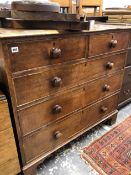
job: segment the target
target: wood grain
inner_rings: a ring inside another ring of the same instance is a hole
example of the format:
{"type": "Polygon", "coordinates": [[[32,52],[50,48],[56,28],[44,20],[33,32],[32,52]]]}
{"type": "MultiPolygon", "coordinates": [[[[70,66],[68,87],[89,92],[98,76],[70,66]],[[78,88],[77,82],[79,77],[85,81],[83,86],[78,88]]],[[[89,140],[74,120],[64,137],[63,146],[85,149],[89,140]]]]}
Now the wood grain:
{"type": "Polygon", "coordinates": [[[8,109],[8,105],[7,101],[3,93],[0,91],[0,99],[0,172],[1,172],[5,175],[12,175],[16,174],[20,172],[20,167],[18,157],[15,140],[13,132],[13,129],[11,123],[8,109]],[[4,99],[3,97],[4,96],[4,99]]]}
{"type": "Polygon", "coordinates": [[[76,36],[72,37],[61,38],[51,39],[45,39],[41,41],[37,40],[35,41],[12,43],[8,45],[9,52],[10,54],[12,71],[15,72],[29,69],[43,66],[56,64],[59,63],[63,63],[68,61],[75,60],[83,58],[85,58],[86,40],[85,36],[76,36]],[[53,58],[51,57],[50,52],[51,52],[53,48],[57,48],[61,50],[61,54],[59,57],[53,58]],[[12,47],[17,47],[19,48],[19,52],[17,53],[12,53],[11,50],[12,47]],[[37,48],[36,46],[37,44],[37,48]]]}
{"type": "Polygon", "coordinates": [[[106,53],[108,53],[121,50],[122,49],[126,49],[128,47],[128,43],[129,33],[127,32],[122,32],[118,33],[114,33],[98,35],[94,35],[90,36],[89,41],[89,57],[106,53]],[[112,40],[116,40],[117,42],[117,43],[116,47],[110,47],[110,43],[112,40]]]}
{"type": "Polygon", "coordinates": [[[16,78],[14,80],[15,91],[17,100],[17,104],[18,106],[24,104],[25,104],[44,97],[60,91],[70,89],[71,87],[75,87],[85,82],[90,80],[95,79],[100,76],[110,74],[116,71],[123,69],[124,67],[125,62],[126,58],[126,52],[106,57],[100,57],[100,59],[79,62],[76,64],[65,64],[57,66],[49,67],[49,69],[42,68],[40,71],[34,71],[34,73],[29,72],[28,74],[24,72],[24,76],[21,76],[21,74],[16,78]],[[56,77],[56,76],[61,78],[62,79],[62,83],[60,87],[53,87],[51,82],[54,77],[56,77]],[[113,68],[109,69],[106,67],[109,62],[114,64],[113,68]],[[32,89],[31,91],[29,90],[32,89]]]}
{"type": "Polygon", "coordinates": [[[55,121],[68,115],[71,113],[89,105],[96,101],[117,91],[120,90],[122,78],[123,78],[123,70],[122,72],[115,74],[117,75],[106,76],[100,79],[94,81],[90,83],[86,83],[80,87],[71,91],[67,91],[63,93],[57,95],[53,95],[37,104],[33,106],[31,106],[22,110],[18,111],[19,121],[20,119],[20,124],[23,135],[25,135],[35,130],[39,129],[45,125],[55,122],[55,121]],[[55,105],[59,105],[62,109],[60,113],[53,113],[53,108],[55,105]],[[110,90],[106,91],[104,88],[105,84],[106,85],[110,86],[110,90]],[[38,112],[39,110],[39,114],[38,116],[38,112]]]}
{"type": "Polygon", "coordinates": [[[64,142],[65,142],[74,135],[85,127],[87,128],[88,127],[92,124],[93,124],[105,116],[103,115],[112,112],[116,109],[118,97],[118,95],[114,95],[116,96],[109,98],[106,100],[99,103],[94,106],[89,107],[84,113],[84,116],[82,112],[79,112],[70,116],[62,121],[60,121],[49,126],[45,128],[43,128],[39,131],[34,133],[28,137],[27,136],[24,140],[24,144],[26,159],[27,162],[35,158],[40,155],[49,151],[52,149],[53,149],[64,142]],[[104,105],[108,107],[108,110],[105,112],[107,113],[101,113],[101,106],[104,105]],[[55,138],[54,134],[58,131],[62,133],[62,136],[58,139],[55,138]],[[82,120],[84,120],[84,126],[83,124],[82,120]],[[71,127],[68,126],[71,124],[71,127]],[[85,121],[85,117],[86,115],[86,119],[85,121]],[[92,119],[93,117],[93,121],[92,119]]]}

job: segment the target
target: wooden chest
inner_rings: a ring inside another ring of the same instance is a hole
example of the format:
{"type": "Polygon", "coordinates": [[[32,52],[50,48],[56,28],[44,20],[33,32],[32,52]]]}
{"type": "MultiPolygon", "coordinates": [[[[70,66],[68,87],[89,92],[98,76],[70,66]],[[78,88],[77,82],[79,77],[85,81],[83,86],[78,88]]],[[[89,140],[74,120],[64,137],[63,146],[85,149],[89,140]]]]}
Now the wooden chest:
{"type": "Polygon", "coordinates": [[[19,163],[17,151],[14,137],[13,130],[11,123],[10,118],[8,107],[8,104],[6,99],[2,92],[0,90],[0,173],[2,173],[4,175],[15,175],[19,173],[20,172],[20,168],[19,163]]]}
{"type": "Polygon", "coordinates": [[[127,55],[127,59],[124,72],[124,76],[121,90],[119,100],[119,107],[122,107],[126,105],[131,102],[131,31],[130,33],[129,46],[127,55]]]}
{"type": "Polygon", "coordinates": [[[116,119],[119,92],[121,87],[123,76],[123,70],[127,56],[128,41],[129,35],[129,30],[114,30],[113,31],[99,32],[57,33],[53,34],[44,32],[40,36],[33,34],[33,36],[26,34],[24,37],[19,35],[11,37],[3,38],[1,42],[1,71],[4,77],[1,81],[9,88],[9,94],[11,99],[17,130],[19,145],[23,167],[24,174],[29,175],[36,175],[36,168],[40,162],[50,154],[59,148],[72,140],[99,123],[108,119],[116,119]]]}

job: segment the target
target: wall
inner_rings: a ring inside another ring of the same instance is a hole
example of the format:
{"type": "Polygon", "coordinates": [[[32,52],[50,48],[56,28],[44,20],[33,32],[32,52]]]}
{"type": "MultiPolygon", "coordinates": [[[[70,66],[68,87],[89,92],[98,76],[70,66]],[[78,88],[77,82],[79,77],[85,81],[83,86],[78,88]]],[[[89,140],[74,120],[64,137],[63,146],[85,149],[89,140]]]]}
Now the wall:
{"type": "Polygon", "coordinates": [[[131,5],[131,0],[103,0],[103,9],[107,8],[108,7],[127,7],[127,5],[131,5]]]}

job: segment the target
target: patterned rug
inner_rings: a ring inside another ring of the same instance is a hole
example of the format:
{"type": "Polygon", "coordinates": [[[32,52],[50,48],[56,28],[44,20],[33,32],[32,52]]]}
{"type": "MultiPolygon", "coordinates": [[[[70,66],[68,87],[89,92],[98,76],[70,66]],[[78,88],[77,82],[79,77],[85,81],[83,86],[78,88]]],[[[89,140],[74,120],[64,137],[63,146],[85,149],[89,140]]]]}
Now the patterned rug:
{"type": "Polygon", "coordinates": [[[112,129],[103,136],[97,140],[95,141],[90,145],[84,148],[81,155],[84,160],[90,164],[91,164],[94,169],[101,175],[131,175],[131,116],[117,126],[112,129]]]}

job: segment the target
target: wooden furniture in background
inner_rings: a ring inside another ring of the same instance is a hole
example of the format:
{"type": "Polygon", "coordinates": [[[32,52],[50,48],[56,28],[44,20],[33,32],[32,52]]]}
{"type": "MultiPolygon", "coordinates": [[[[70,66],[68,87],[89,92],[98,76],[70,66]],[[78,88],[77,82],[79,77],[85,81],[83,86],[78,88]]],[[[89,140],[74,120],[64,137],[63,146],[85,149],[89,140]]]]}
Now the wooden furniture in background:
{"type": "Polygon", "coordinates": [[[36,175],[37,167],[46,157],[61,147],[82,134],[94,126],[105,120],[115,121],[117,114],[118,99],[123,77],[123,70],[126,60],[129,35],[129,31],[124,29],[113,29],[107,30],[107,26],[103,25],[104,26],[98,26],[92,31],[72,33],[73,32],[65,32],[37,30],[6,30],[6,33],[3,28],[0,31],[0,64],[1,75],[0,80],[9,90],[9,95],[11,99],[17,131],[20,151],[23,167],[23,171],[25,175],[36,175]],[[100,27],[102,31],[96,29],[100,27]],[[102,28],[106,26],[106,30],[102,28]]]}
{"type": "Polygon", "coordinates": [[[0,90],[0,174],[3,175],[15,175],[19,173],[20,172],[20,168],[19,163],[17,152],[15,141],[12,127],[10,117],[8,108],[8,104],[6,98],[2,92],[0,90]]]}
{"type": "Polygon", "coordinates": [[[119,103],[119,107],[122,107],[126,105],[131,102],[131,32],[130,34],[129,48],[128,50],[127,59],[124,73],[124,77],[122,87],[120,94],[119,103]]]}
{"type": "Polygon", "coordinates": [[[103,4],[103,0],[77,0],[77,12],[80,14],[85,14],[89,16],[102,16],[102,10],[103,4]],[[94,10],[94,12],[93,13],[89,11],[88,13],[88,10],[89,8],[94,10]],[[85,11],[84,8],[88,8],[87,11],[86,13],[86,9],[85,11]]]}
{"type": "Polygon", "coordinates": [[[107,8],[103,11],[103,15],[109,16],[108,17],[108,21],[106,22],[111,23],[131,23],[131,9],[129,8],[107,8]]]}
{"type": "Polygon", "coordinates": [[[72,13],[72,0],[51,0],[52,2],[56,2],[60,4],[61,10],[61,12],[66,13],[72,13]]]}

